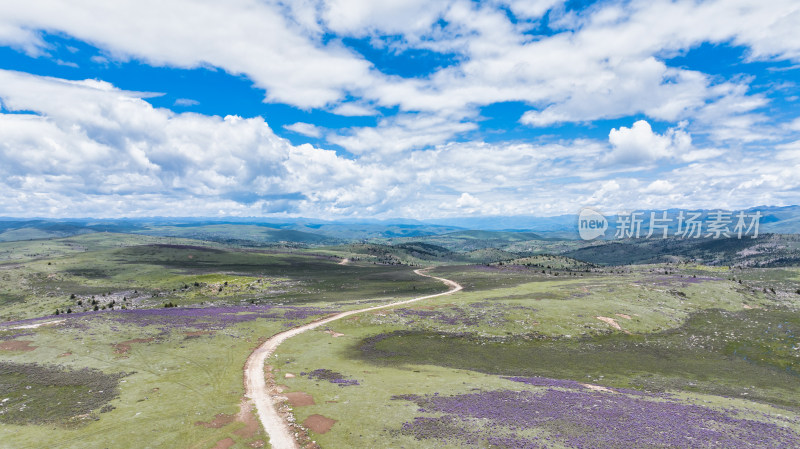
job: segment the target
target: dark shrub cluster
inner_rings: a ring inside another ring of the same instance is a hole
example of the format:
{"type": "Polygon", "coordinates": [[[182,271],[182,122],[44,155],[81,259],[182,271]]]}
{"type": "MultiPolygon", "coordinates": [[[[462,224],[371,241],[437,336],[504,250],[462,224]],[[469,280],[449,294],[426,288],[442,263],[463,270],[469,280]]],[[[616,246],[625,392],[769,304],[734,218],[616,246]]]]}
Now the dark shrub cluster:
{"type": "Polygon", "coordinates": [[[15,424],[66,424],[72,422],[79,422],[81,418],[86,418],[99,409],[110,411],[109,402],[118,396],[119,392],[118,384],[120,379],[128,374],[124,373],[108,374],[98,370],[86,368],[76,370],[58,366],[49,366],[37,364],[25,364],[6,362],[0,362],[0,423],[15,424]]]}
{"type": "Polygon", "coordinates": [[[325,380],[332,383],[337,384],[342,387],[347,386],[359,385],[358,381],[354,379],[348,379],[343,374],[327,369],[317,369],[310,372],[301,372],[300,375],[305,376],[312,380],[314,379],[325,380]]]}

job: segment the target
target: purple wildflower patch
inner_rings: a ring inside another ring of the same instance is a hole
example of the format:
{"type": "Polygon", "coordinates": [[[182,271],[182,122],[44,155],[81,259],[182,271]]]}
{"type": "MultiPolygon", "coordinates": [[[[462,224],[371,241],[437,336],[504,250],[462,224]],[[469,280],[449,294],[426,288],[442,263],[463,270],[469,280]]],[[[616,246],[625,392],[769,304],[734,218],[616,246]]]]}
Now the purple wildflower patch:
{"type": "Polygon", "coordinates": [[[260,305],[250,306],[232,306],[197,308],[179,308],[120,310],[109,314],[110,318],[122,323],[143,326],[159,326],[163,330],[192,328],[200,330],[220,330],[236,324],[262,319],[269,320],[304,320],[319,315],[330,314],[333,310],[307,307],[260,305]]]}
{"type": "Polygon", "coordinates": [[[631,395],[620,392],[604,392],[573,388],[572,381],[538,378],[519,378],[532,385],[567,387],[572,389],[548,389],[542,392],[500,390],[451,396],[428,395],[424,396],[406,395],[393,398],[412,401],[425,411],[445,415],[437,417],[419,417],[403,425],[399,432],[419,439],[438,438],[456,439],[470,445],[490,445],[509,448],[526,447],[534,448],[551,447],[551,443],[577,448],[628,448],[635,447],[672,448],[773,448],[800,447],[800,435],[787,428],[771,423],[735,417],[735,410],[723,411],[686,403],[660,395],[631,395]],[[485,424],[490,431],[483,434],[468,430],[476,419],[485,424]],[[530,436],[530,429],[545,429],[546,435],[530,436]]]}
{"type": "Polygon", "coordinates": [[[339,385],[339,387],[360,385],[359,384],[358,380],[346,378],[343,374],[327,369],[317,369],[310,372],[301,372],[300,375],[312,380],[316,379],[323,380],[339,385]]]}
{"type": "MultiPolygon", "coordinates": [[[[225,306],[200,308],[186,307],[117,310],[75,313],[62,315],[58,318],[66,320],[58,327],[81,328],[86,326],[85,320],[104,319],[121,324],[135,325],[141,327],[155,326],[163,331],[192,329],[197,330],[221,330],[233,325],[260,319],[271,320],[285,320],[290,327],[296,321],[337,312],[336,310],[313,307],[264,305],[250,305],[246,306],[225,306]]],[[[34,323],[44,319],[52,320],[53,316],[2,324],[9,325],[34,323]]]]}

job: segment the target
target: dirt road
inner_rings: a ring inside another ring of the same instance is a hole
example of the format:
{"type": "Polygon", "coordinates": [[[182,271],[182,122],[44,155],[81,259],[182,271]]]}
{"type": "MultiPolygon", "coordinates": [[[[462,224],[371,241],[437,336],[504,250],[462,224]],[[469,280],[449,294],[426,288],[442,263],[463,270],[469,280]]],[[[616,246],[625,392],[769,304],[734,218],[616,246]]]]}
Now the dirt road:
{"type": "Polygon", "coordinates": [[[256,407],[259,419],[268,435],[273,449],[300,449],[291,429],[277,409],[277,405],[273,400],[270,391],[275,389],[274,380],[271,386],[267,384],[264,368],[266,360],[271,356],[281,343],[290,338],[304,332],[326,324],[355,314],[411,303],[418,301],[454,293],[464,288],[459,284],[450,280],[429,275],[423,272],[425,268],[413,271],[418,275],[436,279],[449,286],[450,290],[444,292],[362,309],[343,312],[311,323],[296,327],[274,335],[256,349],[247,360],[244,369],[244,381],[246,392],[246,396],[252,400],[256,407]]]}

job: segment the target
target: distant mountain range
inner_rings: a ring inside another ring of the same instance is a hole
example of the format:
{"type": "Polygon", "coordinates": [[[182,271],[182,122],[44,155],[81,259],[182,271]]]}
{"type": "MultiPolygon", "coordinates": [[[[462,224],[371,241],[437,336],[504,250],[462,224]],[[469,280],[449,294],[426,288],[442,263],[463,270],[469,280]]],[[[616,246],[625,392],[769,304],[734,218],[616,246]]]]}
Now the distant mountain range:
{"type": "MultiPolygon", "coordinates": [[[[578,214],[569,214],[551,217],[519,216],[464,217],[422,220],[400,219],[358,219],[326,220],[303,218],[174,218],[164,217],[108,219],[36,219],[0,218],[0,241],[11,241],[63,237],[93,232],[113,232],[249,242],[296,242],[310,244],[333,244],[358,240],[420,238],[450,234],[459,239],[501,239],[509,241],[563,238],[578,239],[577,225],[578,214]]],[[[789,234],[800,233],[800,206],[762,206],[746,209],[746,213],[761,212],[759,233],[778,233],[789,234]]],[[[606,234],[606,238],[613,238],[613,231],[618,224],[616,215],[607,216],[610,230],[606,234]]],[[[644,210],[641,216],[649,221],[650,211],[661,217],[663,210],[644,210]]],[[[707,222],[715,210],[702,210],[700,219],[707,222]]],[[[671,218],[677,215],[678,209],[665,210],[671,218]]]]}
{"type": "MultiPolygon", "coordinates": [[[[427,220],[427,223],[446,226],[453,226],[468,229],[475,229],[491,231],[526,231],[535,232],[546,236],[554,234],[563,237],[578,238],[577,228],[578,214],[569,214],[551,217],[515,216],[469,217],[427,220]]],[[[753,214],[758,210],[761,214],[759,233],[783,233],[787,234],[800,233],[800,205],[782,207],[770,206],[760,206],[743,210],[748,214],[753,214]]],[[[682,209],[668,209],[666,210],[637,210],[633,212],[641,212],[646,222],[649,221],[650,213],[654,212],[658,218],[665,211],[668,217],[675,217],[682,209]]],[[[683,209],[686,212],[701,212],[700,220],[707,223],[716,209],[697,210],[693,209],[683,209]]],[[[617,214],[606,214],[609,224],[609,230],[615,231],[617,224],[617,214]]],[[[607,237],[613,237],[613,232],[608,231],[607,237]]],[[[676,220],[672,225],[672,230],[677,224],[676,220]]],[[[737,211],[731,211],[735,217],[737,211]]]]}

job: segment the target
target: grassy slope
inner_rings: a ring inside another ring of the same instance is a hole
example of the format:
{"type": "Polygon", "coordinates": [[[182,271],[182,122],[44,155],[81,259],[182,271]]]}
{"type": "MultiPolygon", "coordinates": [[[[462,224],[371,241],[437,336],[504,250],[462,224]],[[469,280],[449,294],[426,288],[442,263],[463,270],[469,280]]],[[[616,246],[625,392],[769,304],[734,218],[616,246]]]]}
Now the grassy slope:
{"type": "Polygon", "coordinates": [[[213,334],[190,338],[178,330],[165,335],[153,327],[128,326],[87,319],[88,331],[63,327],[42,328],[23,338],[38,348],[34,351],[13,353],[0,351],[0,358],[17,362],[34,362],[75,367],[91,367],[111,373],[129,372],[120,385],[120,397],[110,403],[116,408],[109,412],[95,415],[98,419],[89,418],[64,425],[0,425],[0,447],[9,448],[97,448],[108,447],[112,440],[114,448],[209,447],[228,436],[243,443],[264,438],[257,435],[247,439],[233,433],[245,425],[236,422],[218,429],[195,425],[196,421],[210,422],[218,413],[235,414],[243,394],[242,365],[260,337],[284,329],[280,322],[257,321],[213,334]],[[116,353],[113,345],[133,338],[157,337],[156,341],[148,343],[133,343],[129,352],[123,355],[116,353]]]}
{"type": "MultiPolygon", "coordinates": [[[[747,307],[797,307],[793,290],[799,286],[798,270],[741,270],[700,266],[637,266],[582,273],[565,271],[575,262],[559,257],[542,256],[518,261],[538,266],[440,266],[432,273],[462,282],[467,291],[409,307],[356,317],[328,326],[346,335],[335,338],[319,329],[282,344],[275,361],[280,373],[332,369],[358,381],[361,385],[344,387],[300,376],[280,380],[292,390],[313,393],[317,405],[296,408],[299,421],[316,412],[339,420],[330,433],[311,436],[325,447],[464,447],[457,442],[419,441],[396,432],[403,423],[420,415],[415,404],[389,399],[398,394],[461,394],[479,390],[532,388],[500,378],[496,373],[545,374],[562,378],[585,376],[591,383],[681,389],[685,398],[738,409],[744,414],[764,412],[768,421],[779,413],[798,415],[766,404],[781,396],[795,400],[780,378],[771,384],[761,368],[780,359],[727,367],[758,388],[751,396],[763,402],[716,397],[724,391],[711,389],[715,379],[697,379],[683,372],[658,371],[659,358],[645,366],[654,376],[628,376],[626,367],[641,365],[641,358],[631,358],[643,336],[663,336],[656,349],[699,373],[726,366],[729,350],[752,357],[785,350],[774,338],[744,339],[745,345],[723,346],[708,359],[670,352],[682,348],[675,329],[686,328],[693,313],[714,307],[734,314],[698,321],[690,333],[713,332],[727,334],[727,321],[752,323],[761,312],[747,307]],[[398,349],[395,360],[360,357],[357,348],[370,336],[409,328],[416,333],[384,341],[385,349],[398,349]],[[631,337],[615,330],[595,316],[613,317],[631,337]],[[550,371],[532,371],[531,353],[554,362],[537,365],[550,371]],[[600,348],[606,357],[580,357],[588,351],[585,341],[600,348]],[[532,336],[560,337],[546,344],[530,345],[532,336]],[[472,340],[437,336],[467,332],[472,340]],[[552,269],[542,275],[538,263],[550,263],[552,269]],[[688,388],[686,381],[702,382],[697,389],[688,388]]],[[[98,233],[65,239],[0,244],[11,263],[0,267],[0,314],[29,317],[73,304],[68,294],[89,295],[134,290],[161,295],[142,300],[154,306],[169,301],[184,305],[234,304],[258,302],[360,307],[360,301],[414,296],[445,289],[439,282],[414,276],[409,267],[374,265],[381,256],[355,246],[292,251],[229,251],[214,243],[207,249],[174,245],[199,245],[185,240],[98,233]],[[337,265],[340,256],[357,259],[350,265],[337,265]]],[[[284,328],[280,321],[256,320],[207,335],[189,338],[179,329],[165,334],[158,328],[109,323],[90,314],[84,328],[46,327],[12,338],[31,341],[38,348],[30,352],[0,351],[0,359],[97,368],[109,373],[137,372],[122,379],[120,397],[110,403],[116,408],[76,427],[0,425],[0,447],[106,447],[111,435],[120,447],[209,447],[229,436],[241,448],[263,436],[242,437],[234,432],[245,425],[233,422],[217,429],[194,425],[196,421],[211,421],[217,413],[235,414],[242,394],[241,367],[258,339],[284,328]],[[113,344],[142,337],[156,337],[151,343],[133,343],[126,359],[114,352],[113,344]]],[[[438,258],[443,251],[433,246],[398,247],[397,252],[422,264],[425,251],[438,258]]],[[[744,384],[721,372],[729,392],[741,393],[744,384]]],[[[761,317],[769,325],[775,317],[761,317]]],[[[751,328],[763,335],[764,327],[751,328]]]]}
{"type": "MultiPolygon", "coordinates": [[[[233,304],[275,302],[298,303],[321,300],[348,302],[407,296],[442,289],[437,282],[415,276],[409,267],[366,264],[338,265],[338,256],[300,252],[225,250],[213,247],[200,247],[196,241],[159,239],[130,236],[115,242],[113,234],[105,237],[93,234],[54,242],[47,248],[34,247],[40,256],[26,261],[0,266],[0,318],[7,320],[26,318],[52,314],[57,309],[85,310],[93,295],[102,307],[114,297],[118,308],[124,299],[135,297],[139,306],[158,306],[170,302],[181,305],[233,304]],[[55,257],[43,258],[54,253],[55,257]]],[[[16,254],[31,254],[31,246],[21,247],[15,243],[6,251],[16,254]]]]}
{"type": "MultiPolygon", "coordinates": [[[[199,247],[202,242],[144,236],[90,234],[66,239],[2,244],[9,262],[0,273],[0,287],[20,297],[0,305],[0,315],[17,318],[49,315],[54,308],[76,307],[75,301],[95,294],[101,305],[118,292],[161,295],[143,300],[139,305],[157,305],[168,300],[183,305],[278,303],[318,306],[332,305],[341,310],[360,306],[365,301],[384,301],[444,290],[439,282],[414,275],[409,267],[363,264],[337,265],[341,253],[304,250],[292,252],[225,250],[216,244],[199,247]]],[[[256,320],[217,331],[210,335],[189,336],[184,333],[195,328],[164,330],[162,325],[142,326],[109,321],[102,311],[80,316],[66,315],[67,323],[37,329],[0,331],[0,339],[30,341],[35,351],[0,351],[0,361],[98,369],[111,374],[132,372],[120,381],[120,397],[111,401],[113,410],[55,425],[24,425],[0,424],[0,447],[106,447],[113,438],[114,447],[211,447],[224,438],[232,438],[240,448],[264,439],[264,435],[245,436],[235,433],[245,425],[236,421],[216,429],[194,424],[198,421],[211,422],[217,414],[236,414],[242,394],[242,364],[260,339],[286,328],[280,320],[256,320]],[[152,337],[155,341],[132,343],[127,354],[116,353],[115,343],[152,337]]]]}
{"type": "MultiPolygon", "coordinates": [[[[800,395],[796,394],[797,375],[785,372],[785,363],[795,364],[791,347],[798,342],[775,330],[777,326],[797,328],[796,312],[767,312],[746,307],[773,307],[791,300],[752,290],[725,278],[730,272],[713,269],[716,279],[694,280],[695,271],[658,276],[642,266],[628,273],[565,279],[501,269],[489,271],[467,267],[439,267],[436,274],[473,283],[467,291],[393,312],[371,314],[331,324],[330,329],[345,335],[338,338],[316,331],[288,341],[278,350],[280,370],[296,374],[322,368],[334,370],[359,381],[360,385],[344,387],[300,376],[283,380],[290,390],[312,394],[317,404],[294,409],[299,422],[316,413],[338,420],[331,432],[311,435],[325,447],[471,447],[456,441],[419,440],[397,433],[403,424],[422,414],[413,403],[391,400],[392,395],[415,394],[451,395],[499,389],[519,390],[533,387],[507,381],[495,374],[545,375],[616,387],[622,386],[671,391],[685,400],[717,408],[733,408],[743,416],[786,424],[778,416],[800,417],[800,395]],[[394,353],[390,356],[366,357],[359,349],[368,337],[408,329],[417,331],[378,342],[377,348],[394,353]],[[615,330],[595,316],[612,317],[632,336],[615,330]],[[692,335],[705,338],[710,348],[686,347],[692,335]],[[749,355],[780,354],[751,364],[742,358],[745,351],[749,355]],[[537,341],[537,335],[556,339],[537,341]],[[700,312],[711,308],[725,312],[700,312]],[[630,315],[630,321],[615,314],[630,315]]],[[[787,273],[796,284],[796,270],[787,273]]]]}

